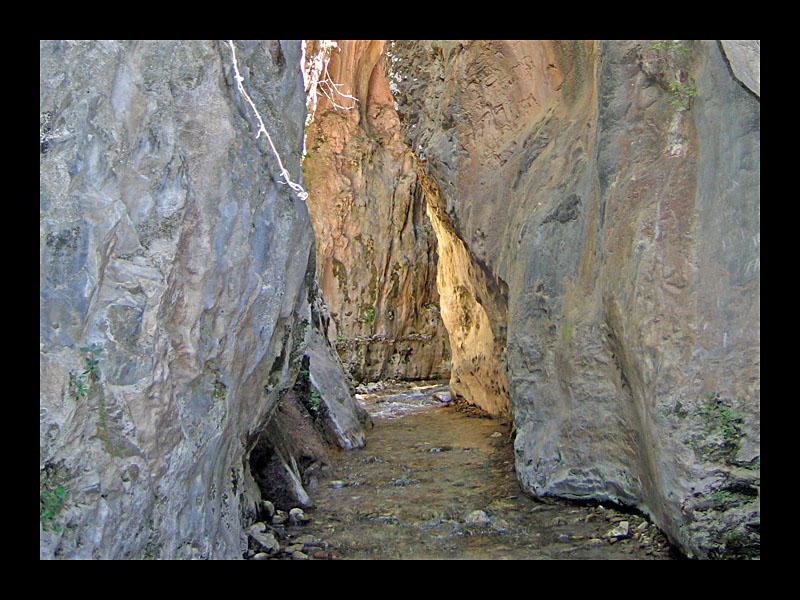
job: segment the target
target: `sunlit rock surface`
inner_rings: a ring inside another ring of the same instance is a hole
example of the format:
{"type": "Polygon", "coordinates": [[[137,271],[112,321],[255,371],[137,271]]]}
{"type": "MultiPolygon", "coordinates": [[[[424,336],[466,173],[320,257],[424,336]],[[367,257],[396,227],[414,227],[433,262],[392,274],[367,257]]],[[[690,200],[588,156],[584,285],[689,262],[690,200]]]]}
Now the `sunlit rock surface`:
{"type": "MultiPolygon", "coordinates": [[[[387,43],[387,72],[406,138],[437,199],[432,206],[463,251],[459,273],[448,278],[466,306],[449,321],[443,292],[442,315],[451,333],[469,340],[476,322],[490,331],[483,346],[505,349],[485,357],[475,372],[505,371],[516,434],[516,469],[522,486],[536,495],[619,501],[643,509],[690,556],[751,556],[760,552],[760,100],[734,78],[718,42],[610,42],[396,41],[387,43]],[[476,321],[466,318],[477,303],[484,310],[476,321]]],[[[453,382],[475,344],[452,344],[453,382]]],[[[502,379],[478,378],[498,386],[502,379]]]]}
{"type": "Polygon", "coordinates": [[[306,67],[309,72],[318,64],[316,74],[308,77],[317,90],[307,130],[304,175],[310,194],[308,206],[317,241],[317,267],[320,285],[332,316],[329,336],[356,382],[386,379],[436,379],[449,375],[449,338],[441,318],[436,283],[437,247],[435,234],[425,214],[425,204],[413,156],[402,139],[399,122],[383,69],[383,40],[339,40],[325,53],[319,41],[309,40],[306,47],[306,67]]]}

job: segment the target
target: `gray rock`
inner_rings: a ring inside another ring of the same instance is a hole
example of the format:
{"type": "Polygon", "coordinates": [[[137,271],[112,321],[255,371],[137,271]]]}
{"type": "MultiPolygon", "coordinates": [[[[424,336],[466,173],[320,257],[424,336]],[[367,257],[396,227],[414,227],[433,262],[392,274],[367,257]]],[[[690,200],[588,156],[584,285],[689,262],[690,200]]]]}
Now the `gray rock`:
{"type": "Polygon", "coordinates": [[[594,513],[589,513],[583,520],[587,523],[599,521],[601,518],[598,514],[594,513]]]}
{"type": "MultiPolygon", "coordinates": [[[[690,556],[707,557],[735,549],[721,542],[725,528],[761,511],[750,484],[742,482],[744,510],[726,506],[725,518],[706,508],[711,495],[727,481],[743,479],[736,463],[756,466],[760,450],[760,102],[737,78],[758,90],[760,65],[751,55],[736,59],[727,42],[694,41],[658,51],[652,41],[508,41],[394,40],[390,72],[405,139],[425,177],[439,242],[441,303],[451,316],[452,354],[451,390],[484,408],[514,414],[516,471],[521,487],[533,495],[609,501],[641,508],[690,556]],[[669,90],[678,69],[695,94],[681,107],[669,90]],[[552,65],[522,69],[518,56],[555,56],[552,65]],[[508,88],[489,84],[524,70],[527,74],[508,88]],[[504,114],[486,112],[486,105],[503,106],[504,114]],[[720,401],[709,408],[705,393],[720,401]],[[460,127],[457,123],[481,123],[477,128],[460,127]]],[[[738,546],[758,553],[760,534],[750,527],[738,546]]]]}
{"type": "Polygon", "coordinates": [[[725,53],[735,77],[756,94],[760,97],[760,40],[720,40],[725,53]]]}
{"type": "Polygon", "coordinates": [[[301,508],[292,508],[289,512],[288,517],[289,523],[295,525],[302,524],[306,524],[310,522],[310,519],[301,508]]]}
{"type": "MultiPolygon", "coordinates": [[[[236,558],[242,555],[245,524],[258,517],[261,493],[244,454],[271,418],[282,392],[293,385],[303,355],[311,355],[311,369],[330,398],[329,434],[344,448],[359,445],[366,422],[357,407],[343,395],[349,384],[334,355],[320,347],[318,339],[326,318],[314,273],[314,238],[305,203],[288,187],[265,134],[258,136],[257,118],[234,81],[231,49],[225,41],[49,41],[40,41],[40,473],[47,486],[64,485],[73,501],[70,527],[40,539],[41,558],[236,558]],[[69,393],[69,373],[84,371],[83,348],[93,343],[103,350],[99,358],[100,381],[83,400],[69,393]]],[[[302,182],[298,151],[302,146],[306,111],[299,41],[235,41],[242,84],[257,108],[291,181],[302,182]]]]}
{"type": "Polygon", "coordinates": [[[622,521],[613,528],[606,533],[604,537],[620,539],[627,538],[630,536],[630,529],[628,521],[622,521]]]}
{"type": "Polygon", "coordinates": [[[305,546],[317,546],[323,544],[313,536],[306,534],[296,537],[294,541],[297,544],[301,544],[305,546]]]}
{"type": "Polygon", "coordinates": [[[263,500],[261,505],[262,509],[262,514],[271,520],[274,515],[276,510],[272,502],[267,500],[263,500]]]}
{"type": "Polygon", "coordinates": [[[252,525],[247,529],[248,533],[261,533],[266,531],[268,526],[263,522],[257,522],[252,525]]]}
{"type": "Polygon", "coordinates": [[[465,524],[471,525],[486,526],[491,524],[491,521],[487,514],[482,510],[474,510],[467,515],[464,520],[465,524]]]}
{"type": "Polygon", "coordinates": [[[504,519],[497,517],[492,518],[490,524],[493,529],[499,532],[504,532],[509,530],[510,526],[508,522],[504,519]]]}
{"type": "Polygon", "coordinates": [[[281,547],[273,533],[269,532],[265,532],[263,533],[251,531],[248,536],[252,543],[252,544],[257,551],[269,554],[274,554],[280,551],[281,547]]]}

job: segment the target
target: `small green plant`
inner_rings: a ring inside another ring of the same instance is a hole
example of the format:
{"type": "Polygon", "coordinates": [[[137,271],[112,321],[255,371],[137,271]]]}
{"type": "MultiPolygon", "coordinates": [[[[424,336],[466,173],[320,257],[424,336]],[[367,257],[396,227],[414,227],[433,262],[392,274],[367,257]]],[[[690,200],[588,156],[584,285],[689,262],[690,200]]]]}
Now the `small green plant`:
{"type": "Polygon", "coordinates": [[[723,402],[718,393],[707,392],[702,395],[707,399],[707,403],[700,408],[699,413],[707,425],[722,435],[726,442],[733,442],[740,433],[740,429],[738,424],[742,422],[742,415],[732,412],[723,402]]]}
{"type": "Polygon", "coordinates": [[[725,501],[731,497],[731,493],[727,491],[721,490],[717,490],[712,494],[712,498],[716,501],[721,502],[725,501]]]}
{"type": "Polygon", "coordinates": [[[57,532],[61,530],[61,526],[53,521],[58,517],[63,508],[67,493],[63,486],[58,486],[53,489],[40,489],[40,522],[41,526],[45,531],[50,530],[57,532]]]}
{"type": "Polygon", "coordinates": [[[319,415],[320,406],[321,402],[321,397],[318,391],[315,388],[311,393],[309,401],[310,409],[314,414],[315,416],[319,415]]]}
{"type": "Polygon", "coordinates": [[[688,49],[682,42],[678,41],[666,41],[664,42],[656,42],[651,45],[651,49],[659,51],[668,50],[674,50],[678,53],[684,56],[688,53],[688,49]]]}
{"type": "Polygon", "coordinates": [[[671,105],[683,108],[688,108],[691,99],[697,96],[697,93],[694,87],[684,84],[679,81],[674,81],[669,84],[669,88],[671,93],[670,103],[671,105]]]}
{"type": "Polygon", "coordinates": [[[109,438],[108,419],[103,388],[101,381],[101,373],[99,367],[99,357],[103,351],[102,347],[93,343],[89,346],[79,348],[83,354],[84,370],[80,375],[70,370],[69,377],[70,388],[76,400],[82,400],[92,394],[97,401],[102,436],[108,450],[113,453],[118,449],[117,444],[109,438]]]}
{"type": "Polygon", "coordinates": [[[680,67],[680,63],[686,63],[682,59],[688,55],[689,47],[686,40],[673,40],[669,41],[661,41],[655,42],[650,46],[651,50],[660,52],[668,65],[678,70],[677,80],[667,84],[670,92],[670,104],[675,107],[688,109],[692,99],[697,96],[697,92],[694,87],[681,81],[681,72],[685,71],[685,67],[680,67]]]}
{"type": "Polygon", "coordinates": [[[364,315],[363,319],[365,323],[371,323],[374,319],[375,314],[375,310],[373,306],[368,306],[364,311],[364,315]]]}
{"type": "Polygon", "coordinates": [[[85,370],[80,375],[71,370],[69,374],[70,382],[70,386],[75,397],[79,400],[88,396],[91,389],[91,384],[100,380],[99,361],[99,357],[103,350],[102,348],[93,343],[87,347],[81,347],[80,350],[83,354],[85,370]]]}

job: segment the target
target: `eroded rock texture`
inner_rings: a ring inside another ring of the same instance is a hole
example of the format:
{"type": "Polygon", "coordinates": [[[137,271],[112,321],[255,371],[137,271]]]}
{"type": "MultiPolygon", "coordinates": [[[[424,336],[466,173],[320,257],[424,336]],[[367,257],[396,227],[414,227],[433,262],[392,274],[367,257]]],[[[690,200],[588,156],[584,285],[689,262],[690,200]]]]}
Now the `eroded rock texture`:
{"type": "Polygon", "coordinates": [[[309,106],[314,116],[308,127],[303,170],[310,194],[308,206],[317,241],[317,260],[320,285],[331,314],[330,338],[356,381],[371,381],[388,378],[421,379],[448,377],[450,364],[448,336],[440,315],[436,282],[436,236],[425,214],[425,202],[413,157],[401,136],[400,126],[383,69],[383,40],[338,41],[326,53],[318,40],[309,40],[306,49],[306,63],[310,71],[317,64],[316,80],[316,106],[309,106]]]}
{"type": "MultiPolygon", "coordinates": [[[[40,477],[42,491],[65,489],[66,501],[39,541],[42,558],[238,558],[246,547],[241,525],[255,516],[261,493],[251,472],[249,456],[282,398],[292,388],[303,364],[323,395],[328,430],[342,448],[363,444],[363,430],[342,370],[326,340],[327,316],[315,282],[313,234],[305,205],[285,183],[265,135],[256,138],[258,123],[233,82],[230,49],[225,42],[41,42],[40,49],[40,477]],[[99,381],[89,382],[90,392],[83,396],[69,376],[85,370],[83,346],[99,346],[99,381]]],[[[305,100],[300,62],[301,42],[235,42],[244,85],[256,105],[293,181],[301,181],[298,155],[302,147],[305,100]]],[[[290,464],[283,475],[298,479],[290,464]]]]}
{"type": "MultiPolygon", "coordinates": [[[[457,374],[504,372],[516,429],[516,471],[523,487],[536,495],[618,501],[646,511],[689,556],[757,556],[760,545],[760,100],[734,78],[720,44],[712,42],[395,41],[387,44],[387,70],[407,144],[412,148],[431,193],[430,215],[439,236],[439,256],[455,265],[445,275],[441,312],[451,334],[465,343],[452,343],[453,389],[458,392],[457,374]]],[[[465,385],[490,406],[501,407],[505,380],[479,376],[465,385]]]]}

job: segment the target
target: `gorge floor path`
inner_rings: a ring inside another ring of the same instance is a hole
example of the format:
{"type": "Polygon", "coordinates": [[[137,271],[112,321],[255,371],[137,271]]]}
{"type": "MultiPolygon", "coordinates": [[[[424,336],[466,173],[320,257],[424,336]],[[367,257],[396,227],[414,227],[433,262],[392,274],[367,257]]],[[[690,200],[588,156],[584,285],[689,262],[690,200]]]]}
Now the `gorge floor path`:
{"type": "Polygon", "coordinates": [[[511,424],[508,420],[483,418],[438,400],[447,397],[446,386],[384,391],[357,396],[373,416],[374,424],[364,448],[338,453],[326,476],[312,482],[310,493],[314,506],[306,511],[312,522],[285,530],[286,544],[305,540],[324,550],[322,556],[335,559],[665,559],[678,558],[661,532],[642,515],[627,513],[613,507],[534,499],[522,491],[515,477],[511,424]]]}

